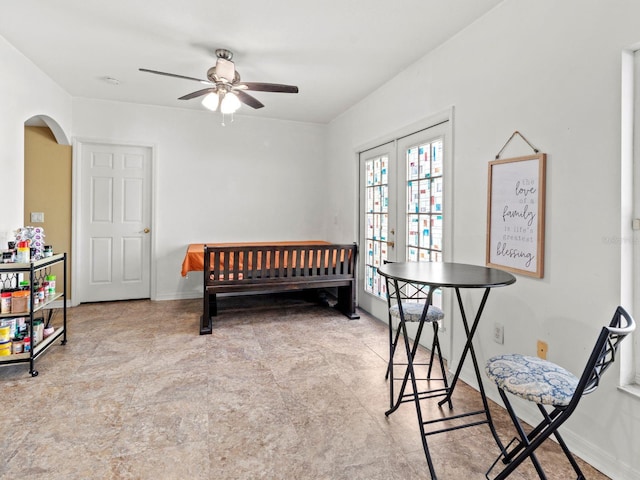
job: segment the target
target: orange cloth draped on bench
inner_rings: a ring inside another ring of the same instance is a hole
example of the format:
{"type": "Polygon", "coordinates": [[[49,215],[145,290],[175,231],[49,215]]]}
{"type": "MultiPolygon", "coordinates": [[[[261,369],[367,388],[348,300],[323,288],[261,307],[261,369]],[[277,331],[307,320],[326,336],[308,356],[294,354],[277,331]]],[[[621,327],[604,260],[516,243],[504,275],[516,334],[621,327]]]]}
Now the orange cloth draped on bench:
{"type": "MultiPolygon", "coordinates": [[[[204,242],[197,244],[190,244],[188,247],[184,260],[183,260],[181,273],[183,277],[187,276],[188,272],[193,271],[204,271],[204,242]]],[[[208,246],[223,247],[240,247],[255,246],[278,245],[284,246],[326,245],[330,245],[330,242],[319,240],[310,240],[306,241],[291,241],[269,242],[240,242],[218,243],[207,243],[208,246]]],[[[233,264],[229,264],[229,268],[233,269],[233,264]]],[[[240,271],[243,266],[239,266],[240,271]]]]}

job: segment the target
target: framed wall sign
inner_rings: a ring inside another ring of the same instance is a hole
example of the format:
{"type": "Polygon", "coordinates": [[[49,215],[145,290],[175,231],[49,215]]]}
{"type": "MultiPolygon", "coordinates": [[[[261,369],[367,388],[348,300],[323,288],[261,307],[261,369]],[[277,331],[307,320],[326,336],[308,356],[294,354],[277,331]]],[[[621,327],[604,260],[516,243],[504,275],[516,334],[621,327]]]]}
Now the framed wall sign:
{"type": "Polygon", "coordinates": [[[488,192],[486,265],[521,274],[539,278],[543,278],[544,257],[545,197],[546,153],[527,156],[491,161],[488,168],[488,192]]]}

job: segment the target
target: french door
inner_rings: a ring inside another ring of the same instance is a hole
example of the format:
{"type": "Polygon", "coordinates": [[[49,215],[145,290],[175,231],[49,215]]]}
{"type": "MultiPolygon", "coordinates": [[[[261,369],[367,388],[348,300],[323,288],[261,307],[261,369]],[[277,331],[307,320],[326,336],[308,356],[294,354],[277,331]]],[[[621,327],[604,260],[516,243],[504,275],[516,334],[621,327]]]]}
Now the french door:
{"type": "MultiPolygon", "coordinates": [[[[385,281],[377,273],[377,268],[386,261],[440,262],[450,258],[451,237],[447,221],[449,196],[447,189],[450,183],[450,121],[445,121],[433,126],[397,136],[393,141],[361,151],[359,155],[360,183],[360,277],[358,297],[358,306],[384,321],[388,319],[385,281]]],[[[434,295],[433,303],[444,309],[448,300],[442,297],[442,292],[437,291],[434,295]]],[[[445,339],[444,352],[448,351],[448,343],[445,339]]]]}
{"type": "Polygon", "coordinates": [[[385,318],[387,307],[385,281],[375,270],[387,260],[396,261],[396,243],[397,183],[396,141],[394,141],[360,152],[360,276],[358,302],[359,306],[379,318],[385,318]]]}

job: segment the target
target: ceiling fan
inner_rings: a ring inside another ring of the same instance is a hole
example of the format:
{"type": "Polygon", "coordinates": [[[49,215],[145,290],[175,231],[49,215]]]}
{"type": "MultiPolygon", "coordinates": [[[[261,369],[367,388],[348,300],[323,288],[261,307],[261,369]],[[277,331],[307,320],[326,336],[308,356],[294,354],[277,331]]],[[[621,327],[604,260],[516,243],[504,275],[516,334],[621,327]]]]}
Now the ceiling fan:
{"type": "Polygon", "coordinates": [[[298,93],[298,87],[290,85],[254,82],[242,82],[239,74],[232,59],[233,53],[226,49],[217,49],[215,53],[217,58],[216,64],[207,71],[207,80],[142,68],[139,71],[196,81],[209,86],[183,96],[178,100],[188,100],[203,96],[202,104],[207,108],[214,111],[220,106],[220,110],[224,114],[234,113],[243,103],[255,109],[265,107],[262,103],[245,91],[254,91],[288,93],[298,93]]]}

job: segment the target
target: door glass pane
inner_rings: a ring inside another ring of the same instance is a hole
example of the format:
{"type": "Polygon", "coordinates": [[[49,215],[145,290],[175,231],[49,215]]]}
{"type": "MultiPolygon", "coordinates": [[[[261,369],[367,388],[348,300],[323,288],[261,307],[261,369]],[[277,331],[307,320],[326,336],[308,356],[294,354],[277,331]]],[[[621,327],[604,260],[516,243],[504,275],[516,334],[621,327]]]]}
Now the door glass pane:
{"type": "MultiPolygon", "coordinates": [[[[443,139],[439,138],[432,141],[421,143],[406,149],[406,178],[407,210],[405,214],[406,222],[406,261],[424,262],[433,261],[438,262],[442,261],[443,225],[443,139]]],[[[441,306],[441,296],[438,290],[434,295],[433,301],[434,305],[441,306]]]]}
{"type": "Polygon", "coordinates": [[[365,161],[366,190],[365,195],[366,201],[365,256],[365,291],[382,298],[386,298],[386,286],[377,273],[377,269],[387,258],[388,220],[389,193],[388,182],[388,173],[389,159],[387,155],[382,155],[365,161]]]}

